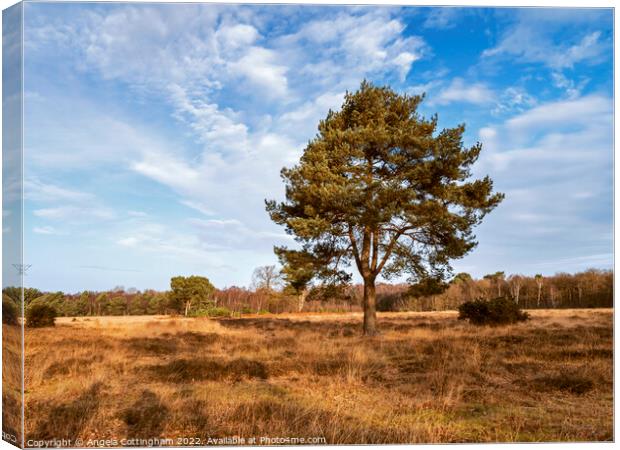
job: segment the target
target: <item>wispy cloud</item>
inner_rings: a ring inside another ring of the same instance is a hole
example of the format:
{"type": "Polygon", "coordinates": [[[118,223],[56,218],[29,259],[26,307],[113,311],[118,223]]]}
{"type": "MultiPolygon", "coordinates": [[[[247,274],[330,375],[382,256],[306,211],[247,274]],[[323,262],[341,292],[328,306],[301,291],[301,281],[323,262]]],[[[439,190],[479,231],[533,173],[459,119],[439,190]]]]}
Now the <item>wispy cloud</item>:
{"type": "MultiPolygon", "coordinates": [[[[561,73],[567,69],[572,69],[579,64],[598,64],[606,58],[611,47],[611,37],[603,34],[599,28],[603,19],[609,19],[608,10],[582,9],[578,10],[551,8],[531,9],[523,8],[512,14],[513,20],[511,25],[505,29],[496,45],[483,51],[481,56],[486,59],[497,59],[524,64],[533,63],[545,66],[556,73],[561,73]]],[[[506,14],[497,13],[498,18],[507,18],[506,14]]]]}
{"type": "Polygon", "coordinates": [[[460,102],[478,104],[487,104],[495,100],[495,93],[483,83],[477,82],[466,82],[461,78],[455,78],[448,86],[443,89],[434,97],[430,99],[432,103],[443,105],[455,102],[460,102]]]}

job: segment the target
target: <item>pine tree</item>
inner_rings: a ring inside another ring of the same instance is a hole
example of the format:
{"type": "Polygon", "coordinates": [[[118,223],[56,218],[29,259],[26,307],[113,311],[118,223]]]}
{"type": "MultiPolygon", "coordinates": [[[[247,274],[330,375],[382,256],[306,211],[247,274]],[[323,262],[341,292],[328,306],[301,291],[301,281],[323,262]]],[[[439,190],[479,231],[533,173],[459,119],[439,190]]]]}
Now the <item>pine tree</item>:
{"type": "Polygon", "coordinates": [[[286,186],[285,202],[266,201],[267,209],[273,221],[284,226],[302,245],[301,251],[329,264],[334,273],[353,260],[364,282],[364,334],[371,335],[377,334],[376,317],[375,281],[379,275],[386,278],[408,274],[412,282],[428,278],[439,279],[450,273],[450,259],[462,257],[477,245],[471,229],[503,199],[503,194],[494,193],[490,177],[470,181],[470,169],[483,148],[479,142],[468,149],[463,146],[464,124],[437,132],[437,115],[428,120],[416,112],[424,96],[400,95],[388,87],[377,87],[364,80],[356,93],[347,93],[341,111],[330,111],[319,124],[317,136],[306,146],[298,166],[283,169],[281,174],[286,186]]]}

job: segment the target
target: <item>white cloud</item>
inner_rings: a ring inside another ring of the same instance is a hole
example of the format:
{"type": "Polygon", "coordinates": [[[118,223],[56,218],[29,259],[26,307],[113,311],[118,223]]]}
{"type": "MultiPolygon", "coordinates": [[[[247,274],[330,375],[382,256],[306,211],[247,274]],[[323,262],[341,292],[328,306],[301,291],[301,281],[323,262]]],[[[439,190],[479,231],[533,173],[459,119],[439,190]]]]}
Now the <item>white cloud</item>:
{"type": "Polygon", "coordinates": [[[226,25],[219,28],[218,29],[215,34],[218,42],[223,48],[236,49],[240,47],[245,47],[254,43],[260,36],[260,34],[254,26],[247,24],[238,23],[233,25],[226,25]]]}
{"type": "Polygon", "coordinates": [[[52,183],[38,194],[50,197],[33,212],[40,219],[89,223],[115,218],[113,242],[134,252],[183,257],[218,265],[217,254],[224,246],[230,255],[242,250],[247,263],[274,259],[271,247],[274,242],[290,242],[290,237],[270,221],[264,206],[265,198],[281,198],[284,190],[279,174],[281,168],[296,163],[306,142],[316,133],[317,124],[330,108],[340,108],[345,89],[356,89],[363,77],[378,77],[399,84],[427,49],[422,38],[406,34],[404,23],[393,10],[380,8],[336,9],[334,15],[312,15],[302,22],[292,13],[289,31],[269,29],[270,14],[252,8],[162,4],[133,6],[122,5],[93,9],[87,14],[53,18],[36,31],[29,43],[33,57],[61,53],[81,74],[112,81],[135,95],[136,101],[159,102],[170,108],[176,127],[174,134],[141,120],[139,114],[128,117],[103,102],[91,103],[68,96],[46,97],[49,93],[42,91],[35,112],[26,121],[40,131],[28,143],[28,150],[40,179],[91,170],[124,178],[133,172],[172,190],[171,198],[213,220],[224,217],[228,222],[194,220],[183,233],[169,226],[145,227],[146,217],[126,212],[129,206],[122,205],[128,225],[97,199],[68,198],[79,190],[52,183]],[[66,197],[67,204],[51,202],[51,196],[66,197]],[[62,111],[78,111],[69,116],[62,111]]]}
{"type": "Polygon", "coordinates": [[[505,31],[498,44],[494,47],[487,49],[482,53],[482,57],[509,57],[525,63],[539,63],[545,65],[554,70],[560,70],[570,68],[579,63],[598,63],[605,55],[605,50],[609,47],[609,43],[601,38],[601,32],[597,30],[589,30],[584,26],[590,20],[599,18],[598,12],[593,10],[583,10],[578,15],[566,10],[566,15],[556,9],[552,10],[522,9],[517,14],[515,23],[505,31]],[[564,36],[557,40],[557,30],[565,32],[564,36]]]}
{"type": "Polygon", "coordinates": [[[553,72],[551,74],[554,85],[559,88],[565,90],[566,96],[570,99],[574,99],[580,96],[581,92],[588,83],[590,79],[582,78],[577,84],[574,80],[570,79],[560,72],[553,72]]]}
{"type": "Polygon", "coordinates": [[[113,210],[103,207],[64,206],[55,207],[36,209],[32,213],[38,217],[53,220],[60,220],[75,223],[91,222],[94,220],[109,220],[114,219],[116,215],[113,210]]]}
{"type": "Polygon", "coordinates": [[[286,75],[288,68],[282,64],[277,63],[277,53],[272,50],[259,47],[251,47],[247,51],[239,60],[229,63],[228,67],[232,74],[237,74],[241,75],[247,79],[253,87],[261,89],[266,97],[274,96],[283,97],[287,95],[288,91],[287,87],[288,81],[286,75]]]}
{"type": "Polygon", "coordinates": [[[424,28],[435,29],[447,29],[454,28],[459,20],[467,10],[466,8],[444,7],[431,8],[423,24],[424,28]]]}
{"type": "Polygon", "coordinates": [[[495,97],[494,92],[484,84],[475,82],[469,83],[460,78],[455,78],[451,83],[451,84],[442,90],[435,96],[430,99],[431,102],[443,105],[455,102],[460,102],[478,104],[485,104],[494,101],[495,97]]]}
{"type": "Polygon", "coordinates": [[[331,84],[332,88],[351,87],[351,80],[357,83],[363,76],[373,74],[389,74],[395,72],[400,80],[404,80],[411,68],[412,63],[421,58],[426,48],[425,42],[418,36],[403,36],[405,25],[386,10],[386,9],[365,9],[365,14],[338,13],[328,19],[323,18],[311,21],[303,25],[297,33],[282,37],[278,49],[286,54],[288,59],[300,66],[307,76],[306,80],[314,84],[320,83],[324,85],[331,84]]]}
{"type": "Polygon", "coordinates": [[[546,103],[509,119],[505,126],[513,132],[524,134],[535,130],[546,129],[553,126],[562,128],[569,127],[573,129],[577,126],[581,128],[589,128],[594,127],[602,122],[606,124],[613,110],[609,99],[595,95],[575,99],[546,103]]]}
{"type": "Polygon", "coordinates": [[[44,226],[42,227],[35,227],[33,228],[33,232],[37,234],[48,235],[59,235],[66,234],[57,230],[53,227],[49,226],[44,226]]]}
{"type": "Polygon", "coordinates": [[[92,194],[75,190],[69,189],[52,184],[41,182],[37,177],[31,177],[26,179],[24,184],[25,192],[25,199],[42,202],[83,202],[92,201],[94,197],[92,194]]]}
{"type": "Polygon", "coordinates": [[[485,238],[488,245],[504,245],[509,242],[521,242],[520,248],[514,250],[515,264],[519,264],[518,253],[528,254],[531,264],[537,263],[553,254],[558,267],[562,265],[561,255],[586,254],[594,249],[610,249],[612,160],[613,156],[613,103],[611,99],[597,96],[589,96],[573,100],[552,102],[540,105],[507,120],[500,125],[482,128],[479,133],[484,149],[475,172],[478,176],[489,174],[494,181],[497,190],[506,194],[506,198],[499,208],[491,214],[487,225],[492,229],[485,238]]]}

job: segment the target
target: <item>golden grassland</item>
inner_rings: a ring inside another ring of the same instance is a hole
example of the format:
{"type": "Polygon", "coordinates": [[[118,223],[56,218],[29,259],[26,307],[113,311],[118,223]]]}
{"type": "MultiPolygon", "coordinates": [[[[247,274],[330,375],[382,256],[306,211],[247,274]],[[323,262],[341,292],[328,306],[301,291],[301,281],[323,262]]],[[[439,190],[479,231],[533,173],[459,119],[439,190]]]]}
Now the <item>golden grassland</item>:
{"type": "Polygon", "coordinates": [[[59,319],[56,328],[26,329],[26,439],[79,439],[250,437],[324,437],[327,443],[411,443],[515,441],[593,441],[613,439],[612,408],[612,310],[531,311],[531,322],[498,328],[478,328],[457,320],[455,312],[378,314],[382,334],[374,338],[361,337],[360,314],[297,314],[213,320],[158,317],[94,318],[59,319]]]}
{"type": "Polygon", "coordinates": [[[4,439],[13,443],[21,443],[21,410],[22,368],[22,359],[21,355],[22,349],[21,330],[21,326],[13,326],[3,325],[2,339],[2,428],[5,434],[4,439]]]}

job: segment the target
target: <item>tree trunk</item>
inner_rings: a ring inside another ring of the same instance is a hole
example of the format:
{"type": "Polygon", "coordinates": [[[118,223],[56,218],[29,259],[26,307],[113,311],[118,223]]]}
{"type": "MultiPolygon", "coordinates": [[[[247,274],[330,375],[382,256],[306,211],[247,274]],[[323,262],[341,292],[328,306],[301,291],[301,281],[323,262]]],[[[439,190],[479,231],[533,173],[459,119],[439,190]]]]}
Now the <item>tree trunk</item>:
{"type": "Polygon", "coordinates": [[[364,279],[364,296],[363,300],[364,316],[364,323],[363,325],[364,335],[371,336],[377,335],[378,333],[376,321],[376,298],[375,279],[364,279]]]}
{"type": "Polygon", "coordinates": [[[303,289],[298,298],[298,311],[301,312],[302,312],[303,308],[304,307],[306,298],[308,294],[308,289],[303,289]]]}

